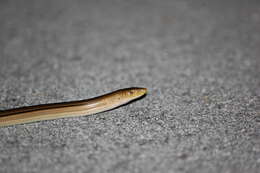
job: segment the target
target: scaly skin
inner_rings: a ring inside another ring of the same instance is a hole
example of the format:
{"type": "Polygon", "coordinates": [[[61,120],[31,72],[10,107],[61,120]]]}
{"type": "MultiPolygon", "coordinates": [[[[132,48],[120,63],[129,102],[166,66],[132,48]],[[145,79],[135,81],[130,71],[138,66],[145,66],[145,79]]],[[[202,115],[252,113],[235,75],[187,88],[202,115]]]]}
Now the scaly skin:
{"type": "Polygon", "coordinates": [[[85,100],[76,101],[60,103],[49,104],[33,106],[18,108],[10,110],[0,111],[0,127],[33,122],[45,120],[50,120],[54,119],[71,117],[82,116],[93,114],[109,110],[118,107],[143,96],[147,93],[147,88],[127,88],[125,89],[121,89],[105,95],[85,100]]]}

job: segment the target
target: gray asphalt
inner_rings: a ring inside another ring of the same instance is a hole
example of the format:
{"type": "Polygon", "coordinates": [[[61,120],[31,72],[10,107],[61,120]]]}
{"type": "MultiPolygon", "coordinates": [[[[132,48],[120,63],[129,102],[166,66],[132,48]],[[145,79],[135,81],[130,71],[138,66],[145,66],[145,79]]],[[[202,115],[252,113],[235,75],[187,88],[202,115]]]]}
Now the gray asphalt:
{"type": "Polygon", "coordinates": [[[117,89],[134,86],[149,88],[149,94],[143,99],[115,110],[90,116],[63,119],[13,126],[0,129],[0,172],[112,172],[137,173],[141,172],[212,173],[257,173],[260,169],[260,28],[260,1],[231,0],[227,1],[155,0],[127,0],[96,1],[42,0],[16,1],[2,0],[0,6],[0,110],[25,106],[83,99],[100,95],[117,89]]]}

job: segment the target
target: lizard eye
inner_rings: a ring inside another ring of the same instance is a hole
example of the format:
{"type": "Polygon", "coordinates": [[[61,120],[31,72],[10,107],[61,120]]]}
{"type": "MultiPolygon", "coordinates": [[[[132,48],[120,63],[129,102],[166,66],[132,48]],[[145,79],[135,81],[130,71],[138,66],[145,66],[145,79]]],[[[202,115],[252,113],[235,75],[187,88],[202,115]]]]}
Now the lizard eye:
{"type": "Polygon", "coordinates": [[[130,90],[132,91],[129,91],[125,94],[129,95],[133,95],[134,93],[134,91],[130,90]]]}

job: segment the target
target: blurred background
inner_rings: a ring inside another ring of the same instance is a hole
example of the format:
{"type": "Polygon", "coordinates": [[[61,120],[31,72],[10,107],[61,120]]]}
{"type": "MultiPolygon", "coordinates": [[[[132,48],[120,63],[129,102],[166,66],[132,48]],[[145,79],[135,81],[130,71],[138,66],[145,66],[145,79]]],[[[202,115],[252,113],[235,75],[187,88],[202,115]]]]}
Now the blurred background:
{"type": "Polygon", "coordinates": [[[115,110],[91,116],[55,120],[0,128],[0,172],[161,172],[237,172],[258,172],[260,168],[260,35],[260,2],[256,0],[199,1],[185,0],[133,0],[129,1],[123,0],[74,0],[23,0],[19,1],[0,0],[0,110],[24,106],[84,99],[126,87],[148,87],[149,94],[143,99],[115,110]]]}

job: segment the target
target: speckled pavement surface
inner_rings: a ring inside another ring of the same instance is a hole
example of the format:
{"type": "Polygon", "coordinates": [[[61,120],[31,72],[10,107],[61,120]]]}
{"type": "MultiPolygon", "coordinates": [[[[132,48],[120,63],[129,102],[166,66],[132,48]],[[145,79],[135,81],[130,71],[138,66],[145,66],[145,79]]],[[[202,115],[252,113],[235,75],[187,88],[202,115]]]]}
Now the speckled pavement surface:
{"type": "Polygon", "coordinates": [[[168,172],[219,173],[258,173],[260,168],[260,2],[239,0],[219,1],[164,0],[160,1],[150,0],[73,1],[49,0],[14,1],[4,0],[0,2],[0,109],[4,109],[32,105],[83,99],[100,95],[120,88],[136,86],[149,88],[149,94],[143,99],[115,110],[90,116],[64,119],[0,128],[0,172],[63,172],[117,172],[134,173],[153,172],[164,173],[168,172]]]}

